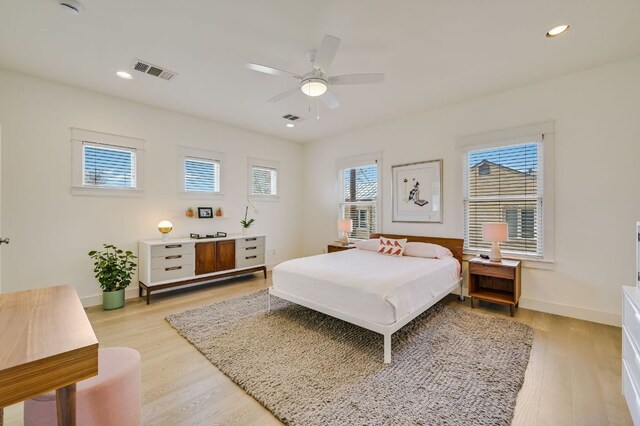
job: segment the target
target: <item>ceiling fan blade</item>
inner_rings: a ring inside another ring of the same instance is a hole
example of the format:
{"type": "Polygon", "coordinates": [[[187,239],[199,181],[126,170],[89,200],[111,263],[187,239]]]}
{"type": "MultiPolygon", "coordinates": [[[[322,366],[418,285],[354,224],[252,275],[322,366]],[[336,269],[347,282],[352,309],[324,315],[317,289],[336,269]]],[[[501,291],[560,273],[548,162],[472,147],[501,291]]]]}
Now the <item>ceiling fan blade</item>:
{"type": "Polygon", "coordinates": [[[385,77],[384,73],[367,73],[363,74],[355,74],[343,75],[331,77],[328,80],[330,84],[338,85],[343,84],[371,84],[383,82],[385,77]]]}
{"type": "Polygon", "coordinates": [[[326,106],[331,109],[335,109],[339,107],[340,105],[339,101],[337,99],[331,92],[327,91],[321,97],[321,99],[326,106]]]}
{"type": "Polygon", "coordinates": [[[277,102],[296,93],[300,91],[300,87],[295,87],[291,89],[290,89],[271,98],[266,101],[268,102],[277,102]]]}
{"type": "Polygon", "coordinates": [[[339,38],[328,35],[325,35],[323,39],[320,47],[315,55],[314,64],[314,68],[320,68],[325,72],[331,64],[336,54],[338,48],[341,41],[339,38]]]}
{"type": "Polygon", "coordinates": [[[290,76],[296,78],[301,79],[302,77],[298,75],[291,72],[282,70],[275,68],[253,63],[246,63],[246,67],[251,70],[267,74],[278,76],[290,76]]]}

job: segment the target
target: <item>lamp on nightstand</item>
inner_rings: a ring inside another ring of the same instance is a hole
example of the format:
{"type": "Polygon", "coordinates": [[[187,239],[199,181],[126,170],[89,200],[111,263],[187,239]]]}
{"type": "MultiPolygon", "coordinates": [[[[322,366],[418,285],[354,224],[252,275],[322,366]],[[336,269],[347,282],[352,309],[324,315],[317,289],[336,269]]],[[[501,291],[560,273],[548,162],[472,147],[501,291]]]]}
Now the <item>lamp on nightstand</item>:
{"type": "Polygon", "coordinates": [[[352,220],[350,219],[341,219],[338,223],[338,230],[343,233],[342,239],[340,240],[342,244],[346,246],[347,245],[349,244],[349,240],[348,235],[352,230],[352,220]]]}
{"type": "Polygon", "coordinates": [[[171,222],[167,220],[162,220],[164,221],[159,222],[157,226],[157,227],[159,231],[162,235],[162,241],[167,241],[169,232],[172,230],[173,226],[171,222]]]}
{"type": "Polygon", "coordinates": [[[491,262],[500,262],[502,259],[500,247],[500,242],[504,242],[508,241],[508,223],[483,223],[483,240],[486,241],[492,242],[492,246],[489,258],[491,262]]]}

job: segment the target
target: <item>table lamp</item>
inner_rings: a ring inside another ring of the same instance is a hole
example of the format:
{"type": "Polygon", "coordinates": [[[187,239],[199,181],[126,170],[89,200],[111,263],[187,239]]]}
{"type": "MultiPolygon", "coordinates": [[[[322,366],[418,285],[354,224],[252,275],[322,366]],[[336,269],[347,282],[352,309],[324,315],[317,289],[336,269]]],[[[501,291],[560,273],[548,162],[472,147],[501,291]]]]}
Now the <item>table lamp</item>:
{"type": "Polygon", "coordinates": [[[353,231],[352,226],[352,220],[350,219],[342,219],[338,221],[338,230],[343,233],[342,239],[339,241],[344,245],[349,245],[349,241],[348,234],[353,231]]]}
{"type": "Polygon", "coordinates": [[[169,232],[171,232],[173,226],[171,222],[167,220],[163,220],[157,224],[158,231],[162,233],[162,241],[167,241],[169,232]]]}
{"type": "Polygon", "coordinates": [[[492,242],[492,246],[489,258],[491,262],[500,262],[502,259],[500,247],[500,242],[504,242],[508,241],[508,223],[483,223],[483,240],[486,241],[492,242]]]}

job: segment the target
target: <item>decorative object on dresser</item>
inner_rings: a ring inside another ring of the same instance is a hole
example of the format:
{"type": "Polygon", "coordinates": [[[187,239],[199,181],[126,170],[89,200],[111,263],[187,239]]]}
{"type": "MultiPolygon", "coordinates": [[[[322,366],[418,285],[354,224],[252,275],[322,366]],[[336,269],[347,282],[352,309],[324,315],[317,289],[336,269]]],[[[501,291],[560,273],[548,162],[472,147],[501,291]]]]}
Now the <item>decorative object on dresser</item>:
{"type": "Polygon", "coordinates": [[[626,400],[634,424],[640,424],[640,291],[637,287],[623,286],[623,297],[622,328],[622,392],[626,400]]]}
{"type": "Polygon", "coordinates": [[[159,231],[162,235],[162,239],[163,241],[167,241],[168,239],[168,235],[171,231],[173,227],[172,223],[170,221],[166,220],[162,220],[162,221],[158,223],[157,227],[159,231]]]}
{"type": "Polygon", "coordinates": [[[136,258],[131,251],[124,251],[113,245],[107,244],[102,244],[106,251],[91,251],[87,254],[94,260],[94,273],[103,291],[103,308],[107,310],[120,308],[124,306],[125,294],[125,288],[129,286],[131,282],[132,276],[137,266],[133,260],[136,258]]]}
{"type": "Polygon", "coordinates": [[[186,212],[186,217],[191,218],[193,218],[195,216],[195,212],[194,212],[193,208],[189,207],[186,212]]]}
{"type": "Polygon", "coordinates": [[[353,230],[353,221],[350,219],[340,219],[338,222],[338,231],[342,233],[342,237],[340,241],[345,246],[349,245],[349,235],[353,230]]]}
{"type": "Polygon", "coordinates": [[[212,235],[205,238],[196,238],[173,239],[169,241],[151,240],[139,242],[140,271],[139,290],[140,298],[145,291],[147,305],[150,304],[150,294],[154,291],[209,281],[225,277],[249,274],[262,271],[266,279],[267,273],[265,261],[265,249],[266,237],[263,235],[247,237],[241,236],[231,236],[219,237],[212,235]]]}
{"type": "Polygon", "coordinates": [[[502,258],[500,247],[500,242],[504,242],[508,241],[508,223],[484,223],[482,226],[483,240],[485,241],[492,242],[492,246],[489,258],[492,262],[500,262],[502,258]]]}
{"type": "Polygon", "coordinates": [[[392,166],[392,192],[393,208],[392,222],[442,223],[442,160],[433,160],[392,166]]]}
{"type": "Polygon", "coordinates": [[[468,288],[471,299],[471,305],[473,308],[475,299],[479,299],[496,303],[505,304],[509,305],[510,309],[510,315],[514,316],[515,310],[518,306],[521,292],[521,262],[517,260],[504,259],[499,263],[488,261],[481,258],[474,258],[469,261],[469,279],[468,288]]]}
{"type": "Polygon", "coordinates": [[[346,245],[345,245],[341,243],[332,243],[327,245],[327,253],[332,253],[356,248],[356,246],[352,244],[346,245]]]}
{"type": "Polygon", "coordinates": [[[244,236],[248,235],[249,229],[251,226],[255,221],[255,219],[248,219],[248,210],[249,206],[247,205],[245,209],[245,212],[244,219],[240,221],[240,223],[242,227],[242,232],[244,236]]]}
{"type": "Polygon", "coordinates": [[[213,218],[213,209],[210,207],[198,207],[198,218],[204,218],[206,219],[213,218]]]}
{"type": "Polygon", "coordinates": [[[215,218],[223,218],[223,211],[221,207],[217,207],[219,208],[216,208],[214,214],[215,218]]]}

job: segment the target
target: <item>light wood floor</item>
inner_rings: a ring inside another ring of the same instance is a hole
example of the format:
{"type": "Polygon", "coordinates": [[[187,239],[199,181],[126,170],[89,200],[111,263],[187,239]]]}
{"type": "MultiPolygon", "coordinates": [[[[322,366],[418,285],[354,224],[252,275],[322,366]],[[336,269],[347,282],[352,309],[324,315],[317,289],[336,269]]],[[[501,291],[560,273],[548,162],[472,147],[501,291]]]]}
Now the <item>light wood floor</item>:
{"type": "MultiPolygon", "coordinates": [[[[138,350],[142,357],[143,425],[267,425],[279,423],[268,411],[234,384],[170,327],[164,319],[166,315],[267,288],[271,279],[264,280],[257,275],[253,278],[237,278],[222,284],[202,286],[153,296],[151,305],[145,305],[142,300],[128,301],[124,309],[103,312],[100,308],[89,308],[88,313],[101,346],[128,346],[138,350]]],[[[531,325],[535,330],[534,343],[524,385],[519,394],[513,425],[632,425],[621,391],[621,330],[617,328],[528,310],[520,308],[513,320],[531,325]]],[[[22,425],[22,408],[19,404],[5,409],[5,425],[22,425]]],[[[509,319],[507,307],[481,303],[481,310],[509,319]]],[[[451,295],[446,303],[460,303],[451,295]]]]}

